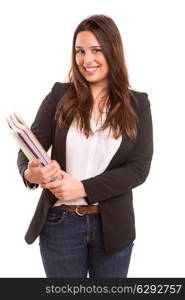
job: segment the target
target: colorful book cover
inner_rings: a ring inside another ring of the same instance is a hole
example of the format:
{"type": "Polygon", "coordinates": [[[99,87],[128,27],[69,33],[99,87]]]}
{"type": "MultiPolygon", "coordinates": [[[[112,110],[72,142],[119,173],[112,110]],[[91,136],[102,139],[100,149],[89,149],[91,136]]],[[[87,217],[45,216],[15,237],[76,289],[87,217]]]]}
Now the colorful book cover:
{"type": "Polygon", "coordinates": [[[49,164],[51,160],[49,156],[33,133],[25,123],[20,117],[18,114],[12,113],[7,118],[7,122],[12,131],[12,134],[14,138],[18,144],[20,148],[28,159],[29,161],[33,159],[37,158],[41,159],[43,167],[49,164]]]}

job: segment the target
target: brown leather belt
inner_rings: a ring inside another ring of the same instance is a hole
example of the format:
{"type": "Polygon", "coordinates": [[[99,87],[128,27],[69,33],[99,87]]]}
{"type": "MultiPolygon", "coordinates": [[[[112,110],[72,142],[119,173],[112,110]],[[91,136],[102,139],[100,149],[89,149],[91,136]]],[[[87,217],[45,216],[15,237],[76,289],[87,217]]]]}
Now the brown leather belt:
{"type": "Polygon", "coordinates": [[[69,211],[76,212],[77,215],[82,216],[86,214],[100,213],[100,209],[99,205],[84,205],[80,206],[76,205],[67,205],[61,204],[63,205],[57,206],[55,207],[61,210],[65,210],[69,211]]]}

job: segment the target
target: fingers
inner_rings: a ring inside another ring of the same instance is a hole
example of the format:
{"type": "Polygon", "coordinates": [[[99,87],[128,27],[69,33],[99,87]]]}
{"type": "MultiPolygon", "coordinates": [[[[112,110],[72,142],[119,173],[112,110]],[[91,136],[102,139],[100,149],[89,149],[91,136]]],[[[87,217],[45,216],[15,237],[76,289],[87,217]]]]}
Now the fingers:
{"type": "Polygon", "coordinates": [[[54,181],[58,179],[60,179],[61,175],[60,177],[61,171],[61,170],[57,167],[53,169],[47,173],[47,179],[49,183],[52,179],[51,178],[53,175],[55,178],[56,179],[52,181],[54,181]]]}
{"type": "Polygon", "coordinates": [[[51,163],[49,165],[41,167],[41,160],[39,159],[34,159],[28,163],[29,175],[30,182],[33,182],[39,184],[46,184],[52,181],[58,180],[61,179],[61,170],[60,165],[56,162],[58,161],[52,160],[51,163]]]}
{"type": "Polygon", "coordinates": [[[61,174],[61,170],[59,164],[58,166],[58,162],[57,164],[53,163],[52,166],[53,166],[51,170],[51,165],[50,168],[45,167],[41,168],[40,173],[41,171],[42,177],[42,183],[45,184],[46,184],[52,181],[58,180],[62,178],[61,174]]]}
{"type": "MultiPolygon", "coordinates": [[[[61,178],[60,173],[61,175],[61,169],[59,164],[54,160],[52,160],[50,164],[41,168],[38,169],[38,173],[41,180],[41,183],[45,183],[44,184],[48,183],[52,181],[54,181],[61,178]]],[[[40,162],[40,160],[34,160],[36,161],[32,161],[31,166],[38,166],[38,165],[40,162]]]]}
{"type": "Polygon", "coordinates": [[[60,187],[61,187],[62,182],[62,178],[61,180],[51,181],[47,183],[43,183],[39,185],[43,188],[52,189],[52,190],[57,189],[60,187]]]}
{"type": "Polygon", "coordinates": [[[50,171],[61,169],[60,166],[57,161],[53,160],[52,159],[51,163],[44,167],[43,166],[43,170],[47,173],[52,172],[50,171]]]}
{"type": "Polygon", "coordinates": [[[63,200],[65,200],[62,192],[60,191],[61,192],[57,192],[52,189],[50,189],[51,193],[58,199],[63,200]]]}
{"type": "Polygon", "coordinates": [[[33,168],[33,167],[37,167],[41,164],[41,160],[39,159],[33,159],[35,160],[31,160],[28,164],[28,167],[33,168]]]}

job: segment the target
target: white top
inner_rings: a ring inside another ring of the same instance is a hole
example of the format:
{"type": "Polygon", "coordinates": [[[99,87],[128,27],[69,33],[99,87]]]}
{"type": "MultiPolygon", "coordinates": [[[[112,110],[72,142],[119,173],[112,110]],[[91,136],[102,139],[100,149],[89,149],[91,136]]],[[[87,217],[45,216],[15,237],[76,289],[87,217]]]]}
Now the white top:
{"type": "MultiPolygon", "coordinates": [[[[66,172],[70,174],[75,178],[79,180],[83,180],[98,175],[104,171],[109,164],[112,158],[120,146],[122,139],[121,135],[117,140],[108,132],[111,131],[107,128],[103,131],[97,131],[101,127],[104,122],[106,118],[106,112],[104,112],[97,125],[95,121],[92,117],[90,121],[91,128],[94,134],[88,138],[77,129],[74,121],[71,125],[69,129],[67,134],[66,147],[66,172]]],[[[84,198],[78,198],[80,199],[66,201],[60,200],[56,200],[55,207],[62,204],[71,205],[88,205],[84,198]]]]}

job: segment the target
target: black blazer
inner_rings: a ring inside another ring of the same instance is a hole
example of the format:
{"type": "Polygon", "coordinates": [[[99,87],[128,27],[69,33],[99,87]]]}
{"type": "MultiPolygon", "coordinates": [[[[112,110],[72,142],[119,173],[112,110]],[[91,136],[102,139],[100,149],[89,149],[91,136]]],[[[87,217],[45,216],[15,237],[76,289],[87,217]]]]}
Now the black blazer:
{"type": "MultiPolygon", "coordinates": [[[[89,205],[99,202],[101,209],[100,217],[101,216],[104,245],[107,252],[115,252],[126,246],[135,239],[135,221],[134,217],[132,189],[142,184],[147,178],[150,168],[153,151],[153,143],[152,120],[149,101],[146,93],[133,91],[133,95],[132,104],[139,118],[138,129],[138,135],[135,143],[131,142],[128,137],[124,137],[117,151],[113,157],[105,171],[99,175],[82,181],[87,195],[85,199],[89,205]],[[133,99],[137,98],[137,103],[133,99]]],[[[69,87],[69,83],[60,83],[56,82],[51,91],[44,99],[38,111],[31,128],[43,146],[47,151],[52,145],[51,158],[57,160],[63,170],[66,171],[66,139],[68,128],[61,129],[56,123],[54,117],[56,110],[57,104],[69,87]]],[[[39,236],[45,223],[49,208],[52,207],[56,200],[55,196],[47,189],[43,189],[38,204],[25,237],[26,242],[30,244],[39,236]]],[[[22,177],[24,172],[27,167],[28,160],[20,149],[17,161],[19,171],[22,177]]]]}

